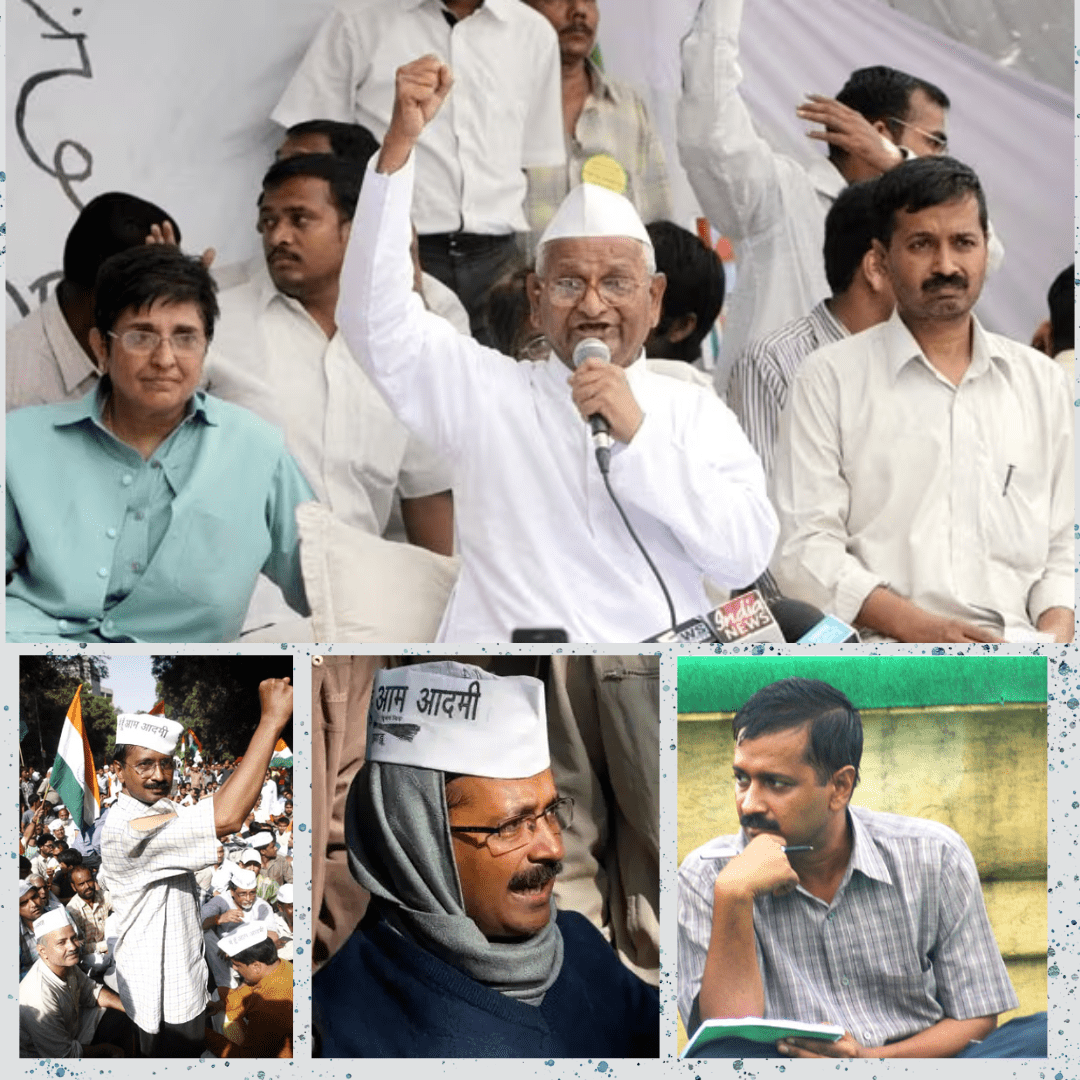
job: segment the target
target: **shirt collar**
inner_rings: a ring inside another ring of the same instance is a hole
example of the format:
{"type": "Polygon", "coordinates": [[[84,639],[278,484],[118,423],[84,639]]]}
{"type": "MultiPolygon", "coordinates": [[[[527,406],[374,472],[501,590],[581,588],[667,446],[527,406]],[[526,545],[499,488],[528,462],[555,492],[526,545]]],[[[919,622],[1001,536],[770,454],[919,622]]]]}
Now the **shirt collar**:
{"type": "Polygon", "coordinates": [[[847,181],[831,161],[825,156],[817,155],[806,169],[812,184],[818,193],[831,204],[838,196],[848,185],[847,181]]]}
{"type": "Polygon", "coordinates": [[[849,862],[849,871],[853,872],[857,870],[867,877],[892,885],[893,880],[887,865],[872,838],[865,824],[861,822],[857,811],[849,807],[847,816],[852,829],[852,852],[849,862]]]}
{"type": "Polygon", "coordinates": [[[838,341],[850,336],[848,330],[844,326],[828,308],[826,301],[821,300],[811,311],[807,317],[819,332],[819,339],[822,344],[838,341]]]}
{"type": "MultiPolygon", "coordinates": [[[[883,325],[883,342],[890,377],[895,381],[901,370],[911,362],[923,363],[937,378],[943,378],[926,357],[914,336],[895,309],[892,315],[883,325]]],[[[961,382],[976,378],[990,370],[992,358],[999,361],[1006,359],[998,353],[992,357],[989,339],[976,316],[972,314],[972,338],[971,361],[961,382]]]]}
{"type": "Polygon", "coordinates": [[[89,377],[98,377],[100,373],[85,352],[70,328],[60,306],[55,290],[41,305],[42,328],[45,336],[54,354],[63,379],[65,390],[69,394],[89,377]]]}
{"type": "MultiPolygon", "coordinates": [[[[507,21],[508,17],[507,6],[509,2],[517,3],[521,0],[483,0],[481,6],[469,16],[470,18],[484,11],[488,11],[501,21],[507,21]]],[[[414,9],[428,3],[433,3],[438,7],[440,14],[447,9],[441,0],[399,0],[401,8],[408,10],[414,9]]]]}
{"type": "Polygon", "coordinates": [[[621,94],[617,84],[606,78],[604,74],[590,57],[586,57],[585,62],[586,68],[590,77],[590,84],[591,88],[590,97],[597,99],[607,99],[617,106],[620,102],[621,94]]]}
{"type": "MultiPolygon", "coordinates": [[[[108,393],[108,382],[101,380],[79,400],[64,404],[63,412],[54,422],[54,427],[63,428],[90,421],[106,430],[102,422],[102,412],[108,393]]],[[[188,401],[185,413],[185,420],[194,417],[211,426],[219,426],[221,418],[221,402],[202,391],[197,390],[188,401]]]]}

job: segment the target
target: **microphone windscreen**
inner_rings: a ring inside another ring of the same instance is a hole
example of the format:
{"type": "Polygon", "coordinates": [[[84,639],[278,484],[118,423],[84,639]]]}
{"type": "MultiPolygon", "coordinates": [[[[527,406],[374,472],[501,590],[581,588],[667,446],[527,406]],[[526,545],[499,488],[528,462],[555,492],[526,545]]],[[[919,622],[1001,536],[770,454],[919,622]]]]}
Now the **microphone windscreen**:
{"type": "Polygon", "coordinates": [[[769,606],[787,642],[796,642],[801,636],[819,623],[824,617],[824,613],[813,605],[799,600],[781,596],[772,601],[769,606]]]}
{"type": "Polygon", "coordinates": [[[611,359],[610,349],[604,342],[596,338],[584,338],[573,349],[572,360],[575,369],[581,366],[584,361],[591,358],[596,358],[608,364],[611,359]]]}

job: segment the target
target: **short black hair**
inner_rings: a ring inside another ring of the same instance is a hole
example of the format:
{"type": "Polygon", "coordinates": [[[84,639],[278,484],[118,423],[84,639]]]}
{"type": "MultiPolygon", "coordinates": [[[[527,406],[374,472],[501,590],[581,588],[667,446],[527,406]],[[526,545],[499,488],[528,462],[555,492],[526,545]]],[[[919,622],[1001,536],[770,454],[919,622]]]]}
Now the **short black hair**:
{"type": "Polygon", "coordinates": [[[29,876],[32,872],[33,868],[30,860],[23,855],[19,855],[19,879],[22,880],[29,876]]]}
{"type": "Polygon", "coordinates": [[[530,272],[527,266],[516,265],[507,269],[488,289],[483,298],[482,318],[492,345],[505,355],[517,358],[525,345],[537,332],[529,323],[530,306],[527,288],[527,282],[530,272]]]}
{"type": "Polygon", "coordinates": [[[850,286],[865,255],[871,248],[875,230],[873,190],[877,180],[852,184],[841,191],[827,213],[825,224],[824,257],[826,276],[832,293],[835,297],[845,292],[850,286]]]}
{"type": "Polygon", "coordinates": [[[129,744],[124,743],[114,745],[112,760],[126,767],[127,752],[129,744]]]}
{"type": "Polygon", "coordinates": [[[1068,266],[1057,277],[1049,290],[1048,295],[1054,354],[1074,347],[1075,325],[1075,271],[1073,266],[1068,266]]]}
{"type": "Polygon", "coordinates": [[[201,312],[207,342],[212,339],[215,322],[219,312],[216,296],[216,285],[207,268],[198,257],[184,255],[175,245],[151,244],[127,250],[110,257],[100,268],[96,285],[94,324],[102,336],[111,331],[120,315],[128,309],[141,310],[157,302],[177,303],[194,302],[201,312]]]}
{"type": "Polygon", "coordinates": [[[313,119],[294,124],[286,130],[287,137],[302,137],[308,135],[324,135],[329,139],[332,155],[354,162],[361,170],[365,169],[370,158],[380,149],[380,145],[370,130],[361,124],[322,119],[313,119]]]}
{"type": "Polygon", "coordinates": [[[56,839],[50,832],[44,831],[46,832],[40,832],[35,838],[35,846],[39,848],[46,843],[57,843],[56,839]]]}
{"type": "Polygon", "coordinates": [[[222,953],[228,961],[234,961],[247,965],[257,962],[270,966],[278,959],[276,946],[272,940],[267,938],[254,944],[232,956],[222,953]]]}
{"type": "Polygon", "coordinates": [[[896,216],[899,211],[914,213],[928,208],[963,199],[970,194],[976,198],[980,225],[984,234],[988,233],[988,215],[984,191],[977,175],[969,166],[951,157],[930,155],[907,160],[883,174],[875,181],[873,192],[875,238],[888,247],[896,224],[896,216]]]}
{"type": "Polygon", "coordinates": [[[325,180],[329,187],[331,200],[342,220],[351,220],[354,216],[363,177],[363,169],[355,161],[337,157],[331,154],[302,154],[280,160],[271,165],[263,178],[259,206],[264,194],[275,190],[291,179],[298,177],[312,177],[325,180]]]}
{"type": "Polygon", "coordinates": [[[844,694],[832,686],[819,680],[793,677],[770,684],[753,694],[732,719],[732,729],[736,742],[787,729],[810,724],[805,761],[814,769],[820,784],[825,785],[838,769],[851,764],[855,769],[854,787],[858,782],[863,740],[863,730],[860,714],[844,694]]]}
{"type": "Polygon", "coordinates": [[[83,856],[78,850],[68,847],[61,851],[57,857],[58,862],[65,864],[72,868],[79,867],[83,865],[83,856]]]}
{"type": "MultiPolygon", "coordinates": [[[[945,110],[950,109],[950,100],[943,90],[928,81],[884,65],[876,65],[854,70],[836,96],[836,100],[857,112],[870,122],[884,121],[898,139],[903,125],[896,122],[908,119],[911,97],[916,90],[922,90],[932,102],[945,110]]],[[[830,146],[830,157],[838,158],[846,153],[837,146],[830,146]]]]}
{"type": "Polygon", "coordinates": [[[179,225],[165,210],[141,198],[123,192],[111,192],[95,197],[83,208],[67,236],[63,257],[63,272],[65,281],[86,290],[94,288],[100,266],[111,256],[134,247],[143,246],[152,226],[171,222],[177,244],[182,240],[179,225]]]}
{"type": "Polygon", "coordinates": [[[695,234],[670,221],[656,221],[646,226],[655,251],[657,271],[666,274],[667,282],[663,298],[660,321],[653,332],[657,337],[666,337],[676,319],[693,313],[696,317],[695,329],[687,336],[669,347],[672,358],[692,362],[698,358],[702,341],[709,334],[723,305],[726,283],[724,267],[718,255],[695,234]]]}

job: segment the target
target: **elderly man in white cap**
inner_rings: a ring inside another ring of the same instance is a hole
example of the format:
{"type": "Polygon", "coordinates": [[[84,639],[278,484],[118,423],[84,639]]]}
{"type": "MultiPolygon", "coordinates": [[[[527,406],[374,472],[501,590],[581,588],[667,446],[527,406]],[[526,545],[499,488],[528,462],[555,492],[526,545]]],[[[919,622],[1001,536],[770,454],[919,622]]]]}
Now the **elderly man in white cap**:
{"type": "Polygon", "coordinates": [[[262,924],[244,926],[223,938],[219,944],[221,959],[229,964],[236,977],[236,988],[229,991],[222,1006],[226,1016],[224,1035],[211,1031],[207,1037],[208,1046],[218,1057],[292,1057],[293,967],[291,962],[279,957],[274,942],[262,924]]]}
{"type": "Polygon", "coordinates": [[[143,1056],[168,1057],[200,1056],[204,1043],[207,978],[195,871],[214,863],[218,839],[238,830],[259,796],[261,782],[275,745],[292,714],[292,687],[288,679],[267,679],[259,685],[261,716],[240,764],[215,796],[185,808],[172,801],[175,746],[184,726],[161,715],[118,715],[115,760],[120,764],[124,790],[109,814],[102,836],[102,866],[109,885],[117,922],[116,968],[120,998],[139,1031],[140,1048],[143,1056]]]}
{"type": "Polygon", "coordinates": [[[594,455],[588,418],[601,416],[611,432],[610,484],[671,594],[676,623],[704,613],[710,606],[703,578],[724,589],[748,585],[764,570],[777,535],[777,521],[767,499],[762,467],[731,413],[714,396],[645,370],[643,343],[659,317],[665,278],[655,273],[652,245],[637,213],[625,198],[590,183],[573,189],[540,239],[536,274],[528,279],[532,319],[553,347],[547,362],[520,363],[476,344],[426,313],[413,291],[408,245],[414,145],[450,90],[450,69],[430,55],[398,69],[394,115],[377,160],[365,180],[342,273],[337,323],[349,345],[400,419],[453,462],[456,537],[464,566],[438,635],[445,641],[500,641],[560,629],[571,641],[643,641],[672,625],[669,605],[608,492],[594,455]],[[599,352],[572,370],[586,340],[599,339],[599,352]]]}
{"type": "Polygon", "coordinates": [[[238,978],[227,962],[221,959],[219,949],[222,939],[243,926],[258,924],[265,927],[277,942],[275,915],[271,905],[265,900],[257,896],[257,873],[251,868],[243,865],[233,871],[228,890],[213,897],[202,907],[201,911],[208,963],[221,997],[227,989],[238,985],[238,978]]]}
{"type": "Polygon", "coordinates": [[[20,1037],[20,1056],[58,1058],[124,1057],[124,1047],[131,1048],[131,1025],[120,997],[107,987],[94,982],[79,968],[80,944],[76,929],[69,922],[63,910],[54,910],[39,917],[33,925],[38,958],[19,985],[20,1037]]]}
{"type": "Polygon", "coordinates": [[[572,800],[559,797],[551,774],[542,682],[527,676],[498,677],[475,667],[446,660],[378,672],[371,697],[366,760],[350,789],[345,825],[351,870],[372,898],[361,925],[313,979],[313,1021],[323,1057],[651,1057],[659,1051],[658,993],[621,964],[611,946],[582,914],[556,911],[552,893],[563,851],[562,831],[572,822],[572,800]]]}

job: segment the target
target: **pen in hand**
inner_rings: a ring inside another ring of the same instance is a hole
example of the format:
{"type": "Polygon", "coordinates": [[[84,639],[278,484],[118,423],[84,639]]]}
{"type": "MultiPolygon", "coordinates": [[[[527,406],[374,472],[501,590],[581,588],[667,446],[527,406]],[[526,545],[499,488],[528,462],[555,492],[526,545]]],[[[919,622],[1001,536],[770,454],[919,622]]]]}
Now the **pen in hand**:
{"type": "Polygon", "coordinates": [[[782,849],[785,854],[790,853],[809,852],[814,850],[813,846],[809,845],[791,845],[783,847],[782,849]]]}

